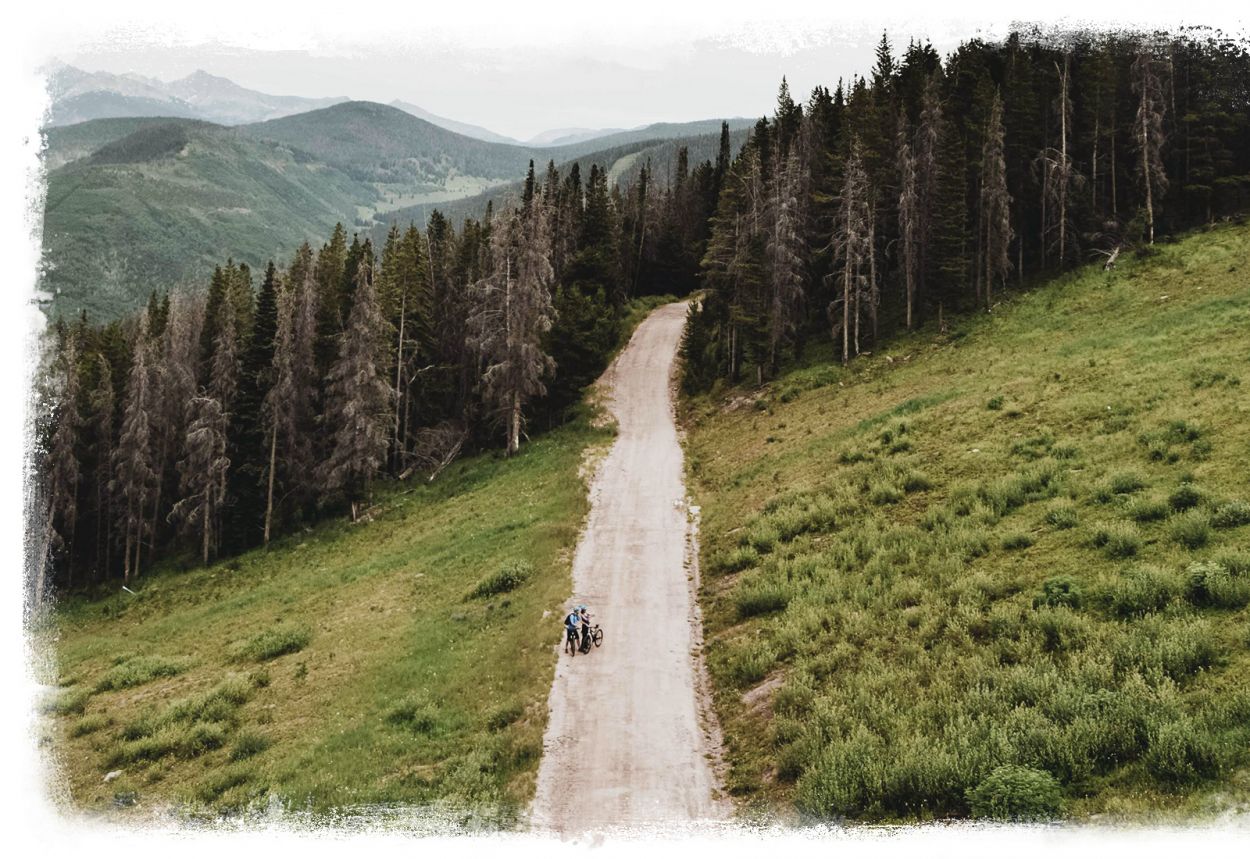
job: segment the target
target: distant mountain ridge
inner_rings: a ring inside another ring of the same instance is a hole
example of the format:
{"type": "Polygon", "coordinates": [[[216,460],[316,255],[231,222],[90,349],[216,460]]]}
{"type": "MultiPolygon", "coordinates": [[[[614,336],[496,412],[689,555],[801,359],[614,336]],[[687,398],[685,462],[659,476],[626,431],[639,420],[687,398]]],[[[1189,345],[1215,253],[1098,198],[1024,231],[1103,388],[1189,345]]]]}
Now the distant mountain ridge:
{"type": "Polygon", "coordinates": [[[313,98],[273,95],[245,88],[227,79],[199,71],[178,80],[167,82],[132,74],[119,75],[106,72],[88,72],[69,65],[59,65],[48,73],[48,87],[52,102],[47,123],[49,127],[70,125],[94,119],[161,116],[199,119],[225,125],[251,123],[308,111],[346,101],[347,97],[313,98]]]}

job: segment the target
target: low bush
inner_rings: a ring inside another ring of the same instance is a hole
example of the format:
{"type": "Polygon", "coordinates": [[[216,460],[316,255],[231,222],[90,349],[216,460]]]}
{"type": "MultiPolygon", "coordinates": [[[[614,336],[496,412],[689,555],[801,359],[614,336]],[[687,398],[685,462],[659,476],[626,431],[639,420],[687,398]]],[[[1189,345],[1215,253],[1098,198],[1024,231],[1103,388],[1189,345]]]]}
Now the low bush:
{"type": "Polygon", "coordinates": [[[257,755],[269,748],[272,743],[269,738],[261,734],[249,731],[244,731],[237,736],[230,753],[230,760],[235,761],[240,761],[257,755]]]}
{"type": "Polygon", "coordinates": [[[1041,607],[1034,615],[1034,622],[1042,637],[1043,647],[1048,652],[1062,652],[1082,649],[1090,638],[1091,625],[1087,620],[1066,607],[1041,607]]]}
{"type": "Polygon", "coordinates": [[[1212,526],[1218,529],[1230,529],[1250,524],[1250,502],[1235,500],[1218,505],[1212,514],[1211,521],[1212,526]]]}
{"type": "Polygon", "coordinates": [[[1109,487],[1114,494],[1130,494],[1135,493],[1146,487],[1146,482],[1137,472],[1122,472],[1111,476],[1109,483],[1109,487]]]}
{"type": "Polygon", "coordinates": [[[1191,550],[1201,548],[1209,542],[1211,533],[1210,520],[1206,513],[1192,508],[1176,518],[1171,524],[1169,530],[1171,538],[1176,542],[1191,550]]]}
{"type": "Polygon", "coordinates": [[[727,655],[725,664],[729,678],[738,687],[749,687],[763,679],[774,664],[774,656],[762,641],[752,641],[748,643],[733,646],[727,655]]]}
{"type": "Polygon", "coordinates": [[[1134,500],[1128,507],[1126,511],[1130,518],[1138,522],[1150,522],[1159,521],[1167,518],[1171,511],[1169,506],[1165,500],[1153,498],[1140,498],[1134,500]]]}
{"type": "Polygon", "coordinates": [[[1058,607],[1063,606],[1074,609],[1080,609],[1082,602],[1082,591],[1078,584],[1069,577],[1062,576],[1049,578],[1043,583],[1041,595],[1034,598],[1033,604],[1035,608],[1042,606],[1058,607]]]}
{"type": "Polygon", "coordinates": [[[1064,503],[1051,508],[1046,515],[1046,522],[1058,530],[1065,530],[1073,528],[1080,522],[1076,507],[1070,503],[1064,503]]]}
{"type": "Polygon", "coordinates": [[[186,758],[195,757],[212,750],[220,748],[225,744],[228,732],[227,727],[219,723],[196,723],[187,728],[178,739],[177,748],[178,756],[186,758]]]}
{"type": "Polygon", "coordinates": [[[1030,535],[1024,532],[1016,532],[1005,535],[1002,541],[1002,545],[1005,550],[1022,550],[1028,548],[1033,545],[1034,540],[1030,535]]]}
{"type": "Polygon", "coordinates": [[[1094,531],[1092,538],[1093,545],[1102,549],[1107,556],[1114,559],[1121,559],[1133,557],[1139,552],[1142,544],[1140,536],[1131,524],[1116,521],[1099,525],[1094,531]]]}
{"type": "Polygon", "coordinates": [[[736,589],[733,596],[738,617],[744,619],[783,610],[788,604],[790,596],[786,587],[781,583],[769,581],[756,581],[744,584],[736,589]]]}
{"type": "Polygon", "coordinates": [[[80,715],[84,713],[87,704],[91,696],[91,690],[72,688],[57,691],[44,702],[42,709],[45,713],[61,716],[66,715],[80,715]]]}
{"type": "Polygon", "coordinates": [[[521,719],[524,714],[524,708],[521,703],[513,701],[501,704],[493,708],[487,715],[486,723],[489,730],[494,731],[500,731],[521,719]]]}
{"type": "Polygon", "coordinates": [[[185,669],[185,665],[180,661],[166,659],[159,656],[141,656],[128,659],[110,668],[96,684],[95,691],[100,692],[125,689],[145,684],[157,678],[176,676],[185,669]]]}
{"type": "Polygon", "coordinates": [[[1109,605],[1113,613],[1123,618],[1134,617],[1161,610],[1177,596],[1178,590],[1175,580],[1165,572],[1154,567],[1144,566],[1128,571],[1111,589],[1109,595],[1109,605]]]}
{"type": "Polygon", "coordinates": [[[308,643],[312,635],[306,627],[294,625],[284,625],[262,632],[235,649],[235,659],[259,662],[271,660],[280,656],[301,651],[308,643]]]}
{"type": "Polygon", "coordinates": [[[1205,561],[1191,564],[1187,567],[1186,597],[1194,606],[1228,609],[1241,608],[1250,602],[1250,578],[1234,576],[1223,566],[1215,562],[1205,561]]]}
{"type": "Polygon", "coordinates": [[[468,598],[482,598],[512,591],[524,584],[533,574],[533,568],[528,562],[520,561],[508,561],[492,574],[480,580],[470,594],[468,598]]]}
{"type": "Polygon", "coordinates": [[[760,554],[751,546],[738,546],[719,556],[714,563],[714,567],[719,571],[725,573],[735,573],[756,566],[760,560],[760,554]]]}
{"type": "Polygon", "coordinates": [[[1144,760],[1147,770],[1162,781],[1177,786],[1194,784],[1217,776],[1222,769],[1219,749],[1209,733],[1191,719],[1182,719],[1163,723],[1153,731],[1144,760]]]}
{"type": "Polygon", "coordinates": [[[71,737],[79,737],[94,733],[110,725],[112,720],[102,714],[94,713],[81,717],[72,727],[69,732],[71,737]]]}
{"type": "Polygon", "coordinates": [[[1063,798],[1059,783],[1050,773],[1029,767],[1010,764],[997,767],[974,789],[966,794],[975,818],[1019,822],[1035,822],[1055,819],[1063,813],[1063,798]]]}
{"type": "Polygon", "coordinates": [[[433,734],[439,726],[440,718],[439,710],[433,705],[417,697],[408,697],[390,710],[386,717],[387,721],[392,725],[404,728],[414,733],[421,734],[433,734]]]}
{"type": "Polygon", "coordinates": [[[1191,509],[1198,506],[1204,500],[1201,492],[1189,482],[1184,482],[1169,495],[1168,502],[1172,509],[1179,512],[1191,509]]]}

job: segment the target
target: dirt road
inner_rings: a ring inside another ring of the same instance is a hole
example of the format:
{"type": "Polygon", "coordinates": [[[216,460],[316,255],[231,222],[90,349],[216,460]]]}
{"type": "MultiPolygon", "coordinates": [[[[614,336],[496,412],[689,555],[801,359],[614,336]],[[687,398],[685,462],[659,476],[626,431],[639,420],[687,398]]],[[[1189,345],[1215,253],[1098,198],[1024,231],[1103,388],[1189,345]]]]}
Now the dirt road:
{"type": "MultiPolygon", "coordinates": [[[[722,819],[728,814],[707,756],[711,744],[701,727],[693,651],[698,637],[687,559],[689,520],[685,499],[682,452],[673,420],[670,377],[686,314],[685,303],[658,308],[641,326],[601,382],[610,392],[609,406],[619,425],[619,436],[600,467],[591,491],[592,509],[574,560],[574,597],[570,606],[585,602],[606,633],[604,645],[590,654],[571,657],[561,652],[549,702],[550,714],[531,818],[534,829],[566,833],[622,827],[681,824],[722,819]]],[[[554,638],[560,619],[552,617],[554,638]]]]}

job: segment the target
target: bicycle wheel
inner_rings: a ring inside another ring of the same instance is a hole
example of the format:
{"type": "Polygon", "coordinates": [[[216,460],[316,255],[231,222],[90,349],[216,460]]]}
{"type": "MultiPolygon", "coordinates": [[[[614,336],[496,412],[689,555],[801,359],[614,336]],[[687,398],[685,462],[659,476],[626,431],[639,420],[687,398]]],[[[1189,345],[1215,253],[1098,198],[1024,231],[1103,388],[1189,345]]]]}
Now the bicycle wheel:
{"type": "Polygon", "coordinates": [[[603,630],[597,626],[592,633],[592,639],[596,647],[601,646],[604,636],[603,630]]]}

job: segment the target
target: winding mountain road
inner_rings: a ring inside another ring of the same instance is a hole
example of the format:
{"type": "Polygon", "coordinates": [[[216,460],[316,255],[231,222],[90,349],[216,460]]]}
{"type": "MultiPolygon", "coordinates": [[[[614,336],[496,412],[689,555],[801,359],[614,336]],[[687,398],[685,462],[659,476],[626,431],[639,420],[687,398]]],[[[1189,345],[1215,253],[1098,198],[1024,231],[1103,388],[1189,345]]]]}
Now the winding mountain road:
{"type": "Polygon", "coordinates": [[[560,655],[549,701],[550,713],[531,817],[534,830],[567,834],[592,830],[697,824],[727,818],[730,806],[720,793],[711,761],[717,750],[701,719],[698,615],[693,587],[691,527],[683,480],[683,458],[674,421],[670,379],[686,315],[685,302],[657,308],[642,324],[600,382],[610,396],[609,407],[618,424],[618,438],[598,470],[591,489],[592,509],[574,559],[574,597],[569,606],[585,603],[605,631],[605,645],[588,655],[560,655]]]}

